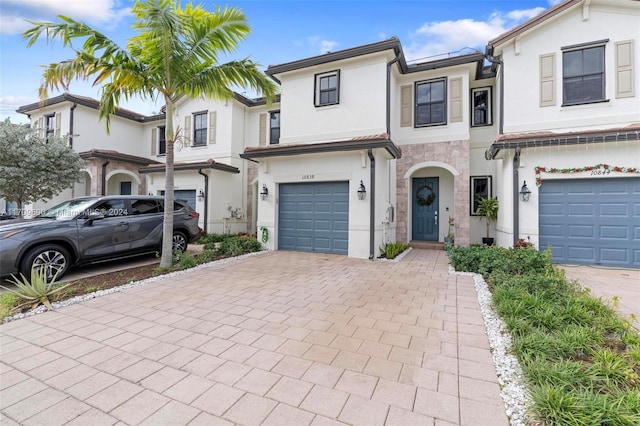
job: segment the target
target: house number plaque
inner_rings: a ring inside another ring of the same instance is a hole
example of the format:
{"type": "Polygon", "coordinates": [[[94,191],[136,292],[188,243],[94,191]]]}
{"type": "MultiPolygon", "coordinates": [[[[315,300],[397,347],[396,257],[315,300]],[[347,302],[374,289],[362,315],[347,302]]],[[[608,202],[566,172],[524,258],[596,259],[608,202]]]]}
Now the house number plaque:
{"type": "Polygon", "coordinates": [[[312,174],[308,174],[306,175],[302,175],[302,180],[312,180],[316,177],[312,174]]]}

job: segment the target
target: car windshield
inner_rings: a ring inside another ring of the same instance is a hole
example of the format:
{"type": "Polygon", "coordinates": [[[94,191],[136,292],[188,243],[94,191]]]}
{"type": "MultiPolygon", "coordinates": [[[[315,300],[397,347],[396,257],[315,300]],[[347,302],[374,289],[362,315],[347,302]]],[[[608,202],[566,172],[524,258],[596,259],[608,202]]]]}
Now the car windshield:
{"type": "Polygon", "coordinates": [[[46,218],[64,221],[65,220],[70,220],[74,218],[79,214],[88,209],[91,205],[95,203],[96,199],[78,199],[64,202],[50,209],[35,217],[40,218],[46,218]]]}

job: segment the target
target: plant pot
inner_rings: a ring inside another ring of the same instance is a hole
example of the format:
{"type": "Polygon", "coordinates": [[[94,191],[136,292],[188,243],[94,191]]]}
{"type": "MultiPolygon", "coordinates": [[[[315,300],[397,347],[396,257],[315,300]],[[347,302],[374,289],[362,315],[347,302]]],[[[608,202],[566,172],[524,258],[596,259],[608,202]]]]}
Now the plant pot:
{"type": "Polygon", "coordinates": [[[494,238],[488,237],[483,237],[482,240],[483,244],[490,246],[494,245],[494,238]]]}
{"type": "Polygon", "coordinates": [[[444,237],[444,243],[447,243],[454,244],[454,239],[449,237],[444,237]]]}

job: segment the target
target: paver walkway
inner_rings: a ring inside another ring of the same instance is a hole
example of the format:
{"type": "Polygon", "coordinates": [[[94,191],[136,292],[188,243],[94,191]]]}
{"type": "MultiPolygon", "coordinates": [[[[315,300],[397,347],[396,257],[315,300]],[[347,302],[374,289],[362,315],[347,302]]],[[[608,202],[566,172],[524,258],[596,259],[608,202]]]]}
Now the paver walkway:
{"type": "Polygon", "coordinates": [[[110,425],[114,424],[175,425],[224,425],[228,424],[323,425],[344,423],[362,425],[508,425],[472,278],[449,275],[446,252],[413,249],[399,262],[366,261],[339,256],[278,251],[195,271],[0,326],[0,423],[4,425],[110,425]]]}

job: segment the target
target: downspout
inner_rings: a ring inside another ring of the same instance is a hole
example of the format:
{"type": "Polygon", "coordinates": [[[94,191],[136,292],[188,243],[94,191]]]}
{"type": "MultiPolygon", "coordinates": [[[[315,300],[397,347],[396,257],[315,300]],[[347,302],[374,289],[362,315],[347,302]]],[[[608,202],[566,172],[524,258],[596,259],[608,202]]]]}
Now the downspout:
{"type": "Polygon", "coordinates": [[[396,57],[387,63],[386,88],[386,132],[390,140],[391,139],[390,132],[390,124],[391,120],[390,115],[391,102],[390,98],[391,94],[391,66],[395,63],[399,61],[399,58],[396,54],[396,57]]]}
{"type": "Polygon", "coordinates": [[[101,182],[102,186],[101,193],[102,196],[106,195],[106,169],[110,162],[108,159],[107,161],[102,164],[102,171],[101,182]]]}
{"type": "Polygon", "coordinates": [[[485,53],[485,57],[490,63],[499,65],[500,70],[499,85],[500,89],[500,93],[499,100],[500,98],[499,107],[499,126],[498,133],[503,135],[504,129],[504,70],[503,61],[485,53]]]}
{"type": "Polygon", "coordinates": [[[521,147],[516,147],[513,162],[513,210],[514,214],[513,219],[513,240],[514,246],[519,238],[519,190],[518,186],[519,178],[519,171],[520,161],[521,147]]]}
{"type": "Polygon", "coordinates": [[[69,133],[69,147],[73,149],[73,145],[74,125],[74,111],[77,106],[77,103],[73,103],[73,104],[70,109],[69,133]]]}
{"type": "Polygon", "coordinates": [[[370,200],[370,252],[369,259],[372,260],[375,258],[375,253],[374,249],[375,245],[375,199],[376,190],[375,179],[375,158],[373,154],[373,150],[370,146],[368,149],[368,154],[370,161],[370,171],[371,175],[370,180],[370,193],[371,191],[370,200]]]}
{"type": "Polygon", "coordinates": [[[204,177],[204,215],[203,213],[204,219],[204,230],[206,234],[208,231],[208,203],[209,181],[209,176],[205,173],[202,172],[202,169],[198,169],[198,173],[204,177]]]}

